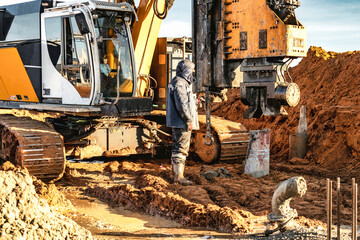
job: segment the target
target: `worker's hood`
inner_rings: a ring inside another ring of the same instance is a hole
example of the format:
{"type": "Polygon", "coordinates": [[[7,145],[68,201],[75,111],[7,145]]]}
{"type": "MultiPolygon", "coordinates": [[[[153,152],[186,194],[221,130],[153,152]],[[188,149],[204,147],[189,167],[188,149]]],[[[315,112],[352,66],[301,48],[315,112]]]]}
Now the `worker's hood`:
{"type": "Polygon", "coordinates": [[[178,65],[177,66],[176,72],[176,76],[180,77],[184,79],[190,83],[191,84],[193,83],[193,79],[192,74],[195,67],[194,63],[193,63],[189,60],[185,59],[185,60],[180,61],[178,65]]]}

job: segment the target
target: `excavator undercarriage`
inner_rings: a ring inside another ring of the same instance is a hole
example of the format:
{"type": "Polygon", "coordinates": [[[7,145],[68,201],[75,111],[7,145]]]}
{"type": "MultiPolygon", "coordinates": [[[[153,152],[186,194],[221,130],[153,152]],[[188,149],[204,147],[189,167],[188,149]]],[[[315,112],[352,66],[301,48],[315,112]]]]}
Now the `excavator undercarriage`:
{"type": "Polygon", "coordinates": [[[30,174],[42,179],[57,179],[61,177],[65,169],[65,158],[63,137],[53,128],[46,123],[32,119],[29,117],[18,117],[11,115],[1,115],[0,120],[0,136],[1,140],[0,151],[0,155],[3,160],[9,160],[19,166],[28,170],[30,174]]]}
{"type": "Polygon", "coordinates": [[[213,144],[206,144],[205,140],[206,136],[206,115],[200,115],[199,118],[200,130],[194,132],[194,142],[195,152],[201,159],[203,161],[207,163],[213,163],[219,161],[234,161],[240,162],[245,159],[247,152],[248,145],[249,141],[249,132],[242,124],[234,122],[218,117],[211,117],[211,134],[213,138],[213,144]]]}

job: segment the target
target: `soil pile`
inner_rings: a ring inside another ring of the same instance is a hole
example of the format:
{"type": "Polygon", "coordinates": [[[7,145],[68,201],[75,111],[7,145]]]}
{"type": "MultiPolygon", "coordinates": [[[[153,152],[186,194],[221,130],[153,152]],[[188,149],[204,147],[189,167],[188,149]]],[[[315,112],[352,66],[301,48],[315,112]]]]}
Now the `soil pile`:
{"type": "Polygon", "coordinates": [[[297,66],[290,70],[294,82],[298,84],[301,90],[301,102],[296,108],[287,108],[288,116],[264,117],[257,119],[243,119],[242,115],[246,108],[241,102],[238,90],[232,90],[228,92],[228,103],[214,104],[213,113],[234,121],[241,122],[247,129],[252,130],[267,128],[272,129],[271,148],[271,157],[273,162],[286,162],[295,164],[288,161],[289,143],[289,135],[296,133],[299,119],[300,105],[306,105],[307,109],[308,137],[308,152],[303,163],[327,169],[332,176],[358,176],[357,170],[360,166],[359,157],[360,159],[360,109],[359,105],[360,101],[360,55],[360,51],[341,53],[327,52],[319,47],[311,47],[308,52],[308,57],[303,59],[297,66]]]}
{"type": "Polygon", "coordinates": [[[55,185],[56,184],[46,184],[40,180],[32,176],[33,182],[36,192],[40,198],[45,199],[50,207],[60,213],[64,214],[75,211],[75,209],[69,200],[67,200],[63,193],[60,192],[55,185]]]}
{"type": "Polygon", "coordinates": [[[0,238],[3,239],[92,239],[90,232],[79,226],[73,221],[51,209],[45,200],[38,197],[32,179],[26,171],[18,169],[10,169],[14,171],[0,171],[0,238]]]}

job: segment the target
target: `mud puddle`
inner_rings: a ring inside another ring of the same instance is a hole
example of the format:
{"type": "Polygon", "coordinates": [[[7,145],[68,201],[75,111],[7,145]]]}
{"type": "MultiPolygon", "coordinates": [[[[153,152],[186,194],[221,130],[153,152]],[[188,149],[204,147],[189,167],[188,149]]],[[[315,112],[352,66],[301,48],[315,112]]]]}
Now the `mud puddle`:
{"type": "Polygon", "coordinates": [[[228,239],[237,238],[237,237],[229,234],[197,228],[187,228],[181,227],[181,224],[163,218],[158,216],[152,216],[131,211],[123,207],[111,207],[106,203],[96,198],[84,197],[80,199],[77,197],[67,193],[66,197],[74,206],[78,212],[73,218],[78,224],[90,230],[96,239],[173,239],[228,239]]]}

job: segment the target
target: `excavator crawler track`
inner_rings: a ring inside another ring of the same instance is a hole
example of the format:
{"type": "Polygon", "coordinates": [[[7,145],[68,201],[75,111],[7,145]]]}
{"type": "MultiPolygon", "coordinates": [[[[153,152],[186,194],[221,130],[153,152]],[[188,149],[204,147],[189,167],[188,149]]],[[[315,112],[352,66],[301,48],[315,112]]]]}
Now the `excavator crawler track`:
{"type": "Polygon", "coordinates": [[[54,179],[61,178],[65,168],[65,164],[64,143],[61,135],[48,125],[46,123],[32,119],[28,117],[16,117],[12,115],[0,115],[0,136],[1,140],[0,151],[0,157],[4,160],[8,160],[17,165],[27,169],[31,175],[41,179],[54,179]]]}
{"type": "Polygon", "coordinates": [[[195,131],[195,140],[194,144],[197,155],[205,162],[210,163],[218,161],[239,160],[243,160],[246,158],[247,150],[249,142],[249,132],[242,124],[234,122],[219,117],[211,116],[211,131],[214,139],[214,143],[209,146],[205,144],[204,140],[206,133],[206,116],[202,115],[199,115],[200,130],[195,131]]]}

